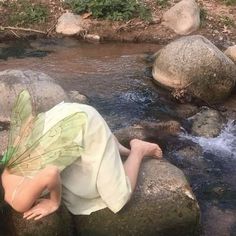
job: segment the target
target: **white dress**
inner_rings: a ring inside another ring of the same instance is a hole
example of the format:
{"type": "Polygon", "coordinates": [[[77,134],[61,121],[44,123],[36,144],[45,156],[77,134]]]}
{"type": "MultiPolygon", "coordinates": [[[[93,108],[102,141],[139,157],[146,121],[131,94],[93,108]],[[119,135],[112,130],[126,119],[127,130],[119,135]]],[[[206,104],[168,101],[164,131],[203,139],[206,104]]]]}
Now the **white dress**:
{"type": "Polygon", "coordinates": [[[83,143],[85,149],[77,160],[67,167],[61,172],[61,176],[63,188],[62,195],[62,199],[70,212],[74,214],[78,214],[87,215],[93,212],[107,207],[111,210],[116,213],[124,206],[131,196],[131,188],[129,180],[125,173],[118,149],[118,145],[105,121],[97,111],[92,107],[87,105],[75,103],[66,103],[62,102],[46,112],[44,133],[45,132],[62,119],[76,112],[85,112],[87,115],[87,122],[83,138],[80,134],[75,140],[79,144],[83,143]]]}

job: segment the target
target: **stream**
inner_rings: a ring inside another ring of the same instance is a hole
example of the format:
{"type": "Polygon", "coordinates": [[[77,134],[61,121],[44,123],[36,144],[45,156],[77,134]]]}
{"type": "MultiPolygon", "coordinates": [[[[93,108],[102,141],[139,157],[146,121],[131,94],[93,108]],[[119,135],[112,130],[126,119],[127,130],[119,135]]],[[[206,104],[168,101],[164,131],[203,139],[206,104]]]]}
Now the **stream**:
{"type": "MultiPolygon", "coordinates": [[[[168,93],[154,84],[150,76],[150,70],[146,58],[162,47],[155,44],[123,44],[119,43],[93,44],[78,41],[74,39],[65,38],[63,39],[39,39],[35,41],[20,41],[0,44],[0,70],[13,69],[23,70],[28,69],[44,72],[53,78],[67,91],[76,90],[88,97],[89,103],[101,113],[113,131],[144,121],[163,121],[175,119],[179,120],[176,110],[176,103],[171,100],[168,93]]],[[[201,212],[201,236],[236,236],[236,230],[236,124],[233,120],[229,120],[218,137],[209,139],[191,136],[185,130],[178,138],[178,142],[172,145],[164,150],[167,157],[174,164],[184,171],[200,204],[201,212]],[[197,143],[204,150],[202,155],[187,161],[177,151],[184,146],[194,147],[197,143]]]]}

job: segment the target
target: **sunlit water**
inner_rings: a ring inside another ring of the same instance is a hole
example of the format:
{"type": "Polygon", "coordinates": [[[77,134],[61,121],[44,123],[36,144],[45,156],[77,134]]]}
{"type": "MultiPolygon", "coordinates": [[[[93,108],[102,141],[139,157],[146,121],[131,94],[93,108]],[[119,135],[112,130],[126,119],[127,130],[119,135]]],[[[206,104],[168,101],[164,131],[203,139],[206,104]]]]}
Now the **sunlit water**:
{"type": "Polygon", "coordinates": [[[106,119],[112,129],[117,129],[134,123],[144,119],[159,119],[164,117],[168,117],[172,110],[171,105],[167,102],[163,102],[162,90],[153,85],[153,82],[146,75],[146,70],[145,59],[149,54],[158,50],[161,46],[153,44],[96,44],[82,43],[76,40],[68,39],[54,40],[43,40],[28,42],[6,45],[0,57],[0,70],[11,69],[29,69],[44,72],[51,76],[67,91],[76,90],[88,97],[90,102],[106,119]]]}

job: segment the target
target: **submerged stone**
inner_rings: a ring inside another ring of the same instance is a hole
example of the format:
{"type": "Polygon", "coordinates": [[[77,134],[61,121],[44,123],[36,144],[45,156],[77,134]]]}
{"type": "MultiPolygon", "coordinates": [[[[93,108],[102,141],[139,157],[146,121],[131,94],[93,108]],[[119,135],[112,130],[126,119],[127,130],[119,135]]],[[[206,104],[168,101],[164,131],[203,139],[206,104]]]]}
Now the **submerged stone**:
{"type": "Polygon", "coordinates": [[[204,108],[206,109],[202,109],[201,111],[191,118],[192,122],[193,122],[192,125],[191,132],[193,135],[202,136],[209,138],[211,138],[215,137],[219,135],[222,129],[225,122],[225,118],[217,111],[212,109],[204,108]]]}
{"type": "Polygon", "coordinates": [[[130,126],[126,128],[123,128],[118,130],[114,133],[117,138],[119,142],[126,146],[130,146],[129,145],[130,140],[135,138],[152,142],[155,142],[159,144],[162,148],[168,145],[168,141],[171,140],[176,137],[181,130],[181,126],[180,123],[174,120],[168,120],[170,121],[156,122],[152,122],[144,121],[137,125],[130,126]]]}

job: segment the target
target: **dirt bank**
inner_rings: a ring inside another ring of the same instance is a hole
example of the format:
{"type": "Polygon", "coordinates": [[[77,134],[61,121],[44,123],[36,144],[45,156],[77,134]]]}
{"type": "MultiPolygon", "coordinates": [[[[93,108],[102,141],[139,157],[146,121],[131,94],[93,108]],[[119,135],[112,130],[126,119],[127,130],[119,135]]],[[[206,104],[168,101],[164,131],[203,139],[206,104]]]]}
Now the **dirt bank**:
{"type": "MultiPolygon", "coordinates": [[[[158,5],[156,0],[144,0],[145,4],[151,9],[152,20],[148,22],[137,18],[125,22],[119,21],[97,20],[90,16],[86,18],[89,28],[88,33],[92,34],[96,34],[100,36],[102,41],[136,42],[151,42],[160,44],[164,44],[181,36],[176,34],[171,30],[165,27],[162,23],[162,14],[175,4],[174,0],[169,0],[167,5],[165,6],[158,5]]],[[[203,35],[212,41],[218,46],[222,48],[225,48],[236,43],[236,29],[235,25],[236,19],[236,5],[226,5],[224,0],[197,0],[201,10],[201,26],[199,30],[193,33],[203,35]]],[[[9,3],[17,1],[10,0],[5,4],[0,4],[0,26],[3,27],[9,26],[22,27],[43,31],[45,33],[38,33],[31,31],[24,31],[12,29],[5,29],[0,32],[0,41],[5,41],[9,39],[21,38],[54,37],[61,37],[61,35],[56,34],[55,27],[58,17],[63,13],[69,10],[69,7],[59,0],[52,0],[48,1],[42,0],[36,0],[30,1],[32,4],[40,2],[47,8],[49,13],[43,22],[32,23],[15,23],[9,22],[9,17],[5,17],[14,14],[14,10],[13,7],[9,7],[9,3]]],[[[75,37],[82,38],[81,35],[75,37]]]]}

